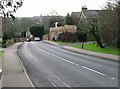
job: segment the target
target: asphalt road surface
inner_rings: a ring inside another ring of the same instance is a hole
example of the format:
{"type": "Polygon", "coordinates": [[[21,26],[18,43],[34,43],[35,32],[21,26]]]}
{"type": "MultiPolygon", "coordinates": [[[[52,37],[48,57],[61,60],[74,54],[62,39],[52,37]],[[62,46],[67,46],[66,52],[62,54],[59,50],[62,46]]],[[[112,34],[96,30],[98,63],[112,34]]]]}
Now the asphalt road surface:
{"type": "Polygon", "coordinates": [[[36,87],[69,87],[67,88],[76,87],[118,87],[118,80],[119,82],[118,75],[118,63],[113,61],[102,59],[96,57],[84,55],[76,53],[66,50],[62,49],[59,45],[52,45],[45,43],[41,41],[37,42],[33,41],[34,42],[24,42],[24,44],[18,49],[18,53],[21,60],[27,71],[28,75],[33,83],[36,87]]]}

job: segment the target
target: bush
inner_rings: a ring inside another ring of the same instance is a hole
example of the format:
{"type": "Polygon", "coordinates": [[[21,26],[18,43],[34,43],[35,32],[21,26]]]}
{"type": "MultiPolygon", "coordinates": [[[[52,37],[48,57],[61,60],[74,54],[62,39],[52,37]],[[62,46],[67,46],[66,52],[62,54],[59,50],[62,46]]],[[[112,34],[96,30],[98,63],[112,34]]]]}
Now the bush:
{"type": "Polygon", "coordinates": [[[59,41],[68,42],[76,42],[76,37],[75,33],[68,32],[64,32],[60,34],[59,33],[58,39],[59,41]]]}
{"type": "Polygon", "coordinates": [[[77,32],[76,35],[77,35],[77,39],[81,42],[86,42],[87,38],[87,34],[83,32],[77,32]]]}

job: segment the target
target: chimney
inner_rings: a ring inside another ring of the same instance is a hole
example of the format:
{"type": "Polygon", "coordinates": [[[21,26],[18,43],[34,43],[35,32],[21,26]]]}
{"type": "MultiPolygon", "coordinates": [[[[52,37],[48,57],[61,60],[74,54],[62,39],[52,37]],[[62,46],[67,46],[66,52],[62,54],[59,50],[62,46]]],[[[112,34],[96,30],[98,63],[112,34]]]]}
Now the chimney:
{"type": "Polygon", "coordinates": [[[57,28],[58,22],[55,22],[55,28],[57,28]]]}
{"type": "Polygon", "coordinates": [[[83,7],[82,5],[82,10],[87,10],[87,6],[85,4],[83,7]]]}

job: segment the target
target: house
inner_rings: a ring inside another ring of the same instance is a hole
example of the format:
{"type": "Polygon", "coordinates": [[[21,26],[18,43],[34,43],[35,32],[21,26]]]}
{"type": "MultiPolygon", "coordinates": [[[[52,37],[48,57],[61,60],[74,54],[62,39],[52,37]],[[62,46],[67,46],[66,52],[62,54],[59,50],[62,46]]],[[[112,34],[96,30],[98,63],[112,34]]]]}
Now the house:
{"type": "Polygon", "coordinates": [[[79,15],[79,23],[93,24],[97,25],[98,24],[100,23],[99,19],[100,15],[103,11],[104,10],[88,10],[86,6],[82,6],[82,9],[79,15]]]}
{"type": "Polygon", "coordinates": [[[79,22],[79,18],[80,12],[72,12],[71,15],[73,22],[73,24],[77,26],[79,22]]]}
{"type": "Polygon", "coordinates": [[[70,32],[76,32],[77,31],[77,27],[78,23],[81,24],[93,24],[97,25],[100,24],[99,17],[101,16],[98,16],[102,13],[101,12],[103,13],[103,10],[88,10],[86,6],[83,6],[81,12],[72,12],[71,15],[73,18],[73,20],[75,25],[67,25],[58,27],[54,27],[50,28],[50,33],[46,35],[43,36],[43,39],[52,40],[52,39],[54,36],[56,40],[58,36],[60,33],[67,31],[70,32]]]}

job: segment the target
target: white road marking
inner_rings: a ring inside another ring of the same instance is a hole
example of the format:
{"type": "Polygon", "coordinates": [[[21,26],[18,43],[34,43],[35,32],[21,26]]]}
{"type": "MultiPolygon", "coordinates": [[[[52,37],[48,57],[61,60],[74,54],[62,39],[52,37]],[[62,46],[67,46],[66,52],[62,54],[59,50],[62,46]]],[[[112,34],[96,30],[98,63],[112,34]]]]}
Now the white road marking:
{"type": "MultiPolygon", "coordinates": [[[[48,72],[50,73],[56,78],[61,81],[62,81],[62,80],[50,71],[48,72]]],[[[71,87],[69,85],[64,82],[62,83],[68,87],[71,87]]]]}
{"type": "MultiPolygon", "coordinates": [[[[27,73],[27,72],[23,64],[19,58],[19,60],[24,70],[24,72],[28,80],[33,88],[34,89],[36,89],[33,87],[35,87],[27,73]]],[[[26,52],[23,50],[23,54],[25,54],[28,58],[28,55],[24,53],[26,52]]]]}
{"type": "MultiPolygon", "coordinates": [[[[37,47],[42,51],[46,53],[56,57],[62,59],[62,60],[67,62],[78,66],[79,64],[72,62],[64,58],[58,56],[49,52],[44,50],[37,46],[39,45],[35,44],[36,46],[37,47]]],[[[110,76],[100,72],[92,69],[85,66],[81,66],[84,68],[91,71],[101,75],[111,77],[109,78],[114,80],[115,78],[114,78],[110,76]]],[[[117,80],[118,79],[116,79],[116,80],[117,80]]]]}
{"type": "MultiPolygon", "coordinates": [[[[64,58],[58,56],[49,52],[44,50],[37,46],[37,44],[35,44],[40,50],[46,53],[56,57],[62,59],[62,60],[67,62],[78,66],[80,64],[77,64],[64,58]]],[[[116,79],[117,81],[117,79],[105,74],[98,71],[92,69],[85,66],[82,66],[83,68],[93,72],[101,75],[106,76],[113,80],[116,79]]],[[[47,71],[53,75],[53,76],[59,80],[65,85],[70,88],[70,86],[64,82],[58,77],[54,74],[48,70],[47,71]]],[[[39,63],[37,60],[37,59],[34,58],[32,55],[31,56],[26,49],[25,49],[27,53],[27,55],[28,53],[30,57],[32,57],[34,59],[36,59],[34,60],[39,63]]],[[[52,82],[50,82],[54,85],[52,86],[55,86],[52,82]]],[[[43,66],[43,65],[42,64],[42,66],[43,66]]],[[[44,65],[44,67],[45,67],[45,66],[44,65]]]]}
{"type": "Polygon", "coordinates": [[[111,77],[111,79],[115,80],[114,79],[116,78],[111,77]]]}
{"type": "Polygon", "coordinates": [[[58,58],[62,59],[62,60],[75,65],[79,65],[80,64],[75,63],[64,58],[63,58],[51,53],[40,48],[36,45],[40,50],[46,53],[58,58]]]}
{"type": "Polygon", "coordinates": [[[104,76],[107,74],[104,74],[95,70],[92,69],[85,66],[81,66],[84,68],[91,71],[101,75],[105,75],[104,76]]]}
{"type": "Polygon", "coordinates": [[[49,79],[48,79],[51,83],[52,85],[58,89],[56,85],[49,79]]]}
{"type": "Polygon", "coordinates": [[[36,60],[32,55],[30,55],[26,48],[25,49],[26,53],[32,58],[36,61],[38,62],[37,58],[36,60]]]}
{"type": "Polygon", "coordinates": [[[92,69],[85,66],[81,66],[84,68],[91,71],[101,75],[106,76],[113,80],[119,80],[110,76],[100,72],[92,69]]]}
{"type": "MultiPolygon", "coordinates": [[[[57,79],[63,83],[65,85],[70,88],[70,86],[64,82],[58,77],[53,73],[50,71],[42,64],[41,65],[46,69],[48,70],[47,71],[51,74],[57,79]]],[[[27,50],[25,47],[25,49],[26,53],[38,63],[39,63],[36,58],[31,55],[27,50]]],[[[56,85],[51,82],[53,85],[54,86],[56,85]]]]}
{"type": "Polygon", "coordinates": [[[25,52],[25,50],[23,50],[23,54],[27,57],[29,57],[25,52]]]}

